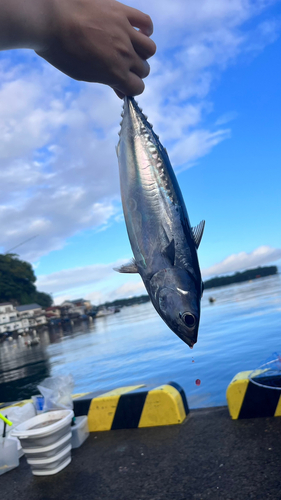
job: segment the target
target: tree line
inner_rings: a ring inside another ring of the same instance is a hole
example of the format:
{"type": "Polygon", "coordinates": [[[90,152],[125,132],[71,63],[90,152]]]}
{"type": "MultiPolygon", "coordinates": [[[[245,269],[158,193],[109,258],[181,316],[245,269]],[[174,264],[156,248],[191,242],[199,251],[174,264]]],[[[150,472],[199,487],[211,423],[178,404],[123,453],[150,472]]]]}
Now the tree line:
{"type": "Polygon", "coordinates": [[[232,275],[223,276],[219,277],[215,277],[211,279],[204,282],[204,287],[205,289],[217,287],[221,287],[227,285],[238,283],[255,279],[272,275],[277,274],[278,270],[277,266],[265,266],[263,267],[259,267],[252,269],[247,270],[243,272],[237,272],[232,275]]]}
{"type": "Polygon", "coordinates": [[[20,305],[24,305],[32,303],[36,303],[43,307],[48,307],[52,305],[52,297],[48,294],[37,290],[35,285],[36,279],[33,269],[30,263],[20,260],[16,254],[0,254],[0,302],[10,302],[15,306],[20,305]]]}

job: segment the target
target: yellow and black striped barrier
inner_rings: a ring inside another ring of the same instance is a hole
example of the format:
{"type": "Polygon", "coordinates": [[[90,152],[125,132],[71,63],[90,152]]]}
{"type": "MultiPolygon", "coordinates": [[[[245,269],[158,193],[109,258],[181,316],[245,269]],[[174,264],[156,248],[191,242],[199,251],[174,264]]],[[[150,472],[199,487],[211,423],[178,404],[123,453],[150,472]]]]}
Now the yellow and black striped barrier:
{"type": "Polygon", "coordinates": [[[189,412],[188,405],[184,391],[178,384],[172,382],[150,390],[146,390],[144,386],[136,386],[122,387],[92,398],[90,393],[74,399],[74,412],[76,416],[88,414],[88,424],[90,432],[97,431],[103,431],[117,429],[148,427],[179,424],[183,422],[189,412]]]}
{"type": "MultiPolygon", "coordinates": [[[[177,383],[171,382],[168,384],[164,385],[148,390],[144,385],[130,386],[118,388],[106,393],[97,396],[93,393],[76,394],[72,396],[74,405],[74,410],[75,416],[88,415],[89,432],[120,429],[172,425],[183,423],[189,412],[187,400],[183,389],[177,383]]],[[[0,404],[1,412],[13,406],[22,406],[32,400],[27,400],[13,403],[0,404]]]]}
{"type": "MultiPolygon", "coordinates": [[[[267,387],[262,386],[263,379],[259,376],[259,385],[258,385],[250,381],[250,375],[254,372],[250,371],[245,371],[237,374],[228,386],[226,394],[230,415],[232,419],[237,419],[261,417],[274,417],[281,416],[281,389],[269,388],[270,385],[274,386],[276,376],[270,380],[267,376],[263,382],[266,383],[267,387]]],[[[256,375],[261,374],[256,371],[256,375]]]]}
{"type": "Polygon", "coordinates": [[[21,407],[28,403],[32,403],[32,399],[27,399],[29,400],[23,400],[14,402],[4,403],[0,403],[0,412],[3,413],[6,409],[14,407],[21,407]]]}

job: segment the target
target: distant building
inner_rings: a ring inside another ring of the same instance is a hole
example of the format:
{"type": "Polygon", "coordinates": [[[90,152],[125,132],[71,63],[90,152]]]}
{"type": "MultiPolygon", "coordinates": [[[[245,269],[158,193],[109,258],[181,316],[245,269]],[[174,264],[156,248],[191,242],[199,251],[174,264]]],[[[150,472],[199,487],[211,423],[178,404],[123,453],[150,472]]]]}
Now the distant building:
{"type": "Polygon", "coordinates": [[[90,309],[92,306],[91,302],[87,300],[83,299],[78,299],[71,301],[72,305],[73,303],[75,307],[83,307],[85,309],[90,309]]]}
{"type": "Polygon", "coordinates": [[[61,316],[61,310],[59,306],[50,306],[45,309],[45,314],[47,319],[56,318],[60,318],[61,316]]]}
{"type": "Polygon", "coordinates": [[[69,313],[76,314],[80,315],[85,314],[86,311],[91,309],[92,306],[90,301],[89,301],[82,299],[75,299],[77,300],[69,301],[64,301],[61,305],[63,311],[68,311],[69,313]]]}
{"type": "Polygon", "coordinates": [[[46,324],[46,316],[44,311],[41,306],[35,303],[34,304],[30,304],[21,306],[16,306],[16,308],[18,315],[21,320],[28,319],[30,327],[34,327],[46,324]]]}
{"type": "Polygon", "coordinates": [[[10,303],[6,302],[4,303],[0,303],[0,314],[3,314],[13,312],[14,308],[14,306],[10,303]]]}
{"type": "Polygon", "coordinates": [[[18,316],[16,308],[10,303],[0,303],[0,334],[7,333],[24,329],[29,327],[29,321],[24,319],[21,320],[18,316]]]}
{"type": "Polygon", "coordinates": [[[46,324],[46,317],[42,307],[37,304],[31,304],[22,306],[18,306],[14,307],[12,304],[7,302],[8,303],[0,303],[0,334],[6,334],[14,332],[21,332],[30,328],[31,327],[35,328],[35,327],[46,324]]]}

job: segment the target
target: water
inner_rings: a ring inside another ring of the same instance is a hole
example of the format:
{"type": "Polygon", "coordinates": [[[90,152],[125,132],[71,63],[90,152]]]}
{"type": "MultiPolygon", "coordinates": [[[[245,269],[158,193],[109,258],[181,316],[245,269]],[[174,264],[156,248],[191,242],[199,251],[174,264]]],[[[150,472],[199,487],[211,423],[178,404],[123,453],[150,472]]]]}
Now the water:
{"type": "Polygon", "coordinates": [[[10,401],[23,398],[38,393],[36,387],[45,377],[72,373],[75,381],[75,393],[91,391],[104,392],[120,386],[136,384],[144,384],[155,386],[174,381],[184,387],[190,408],[222,405],[226,404],[225,392],[230,381],[238,372],[257,368],[274,352],[281,352],[281,279],[279,275],[237,285],[205,291],[202,301],[202,313],[198,342],[192,350],[173,334],[158,316],[150,303],[122,309],[120,313],[95,320],[89,327],[84,322],[80,327],[68,332],[60,330],[40,334],[40,345],[27,348],[24,337],[13,342],[4,342],[0,347],[0,401],[10,401]],[[216,299],[214,304],[209,303],[210,295],[216,299]]]}

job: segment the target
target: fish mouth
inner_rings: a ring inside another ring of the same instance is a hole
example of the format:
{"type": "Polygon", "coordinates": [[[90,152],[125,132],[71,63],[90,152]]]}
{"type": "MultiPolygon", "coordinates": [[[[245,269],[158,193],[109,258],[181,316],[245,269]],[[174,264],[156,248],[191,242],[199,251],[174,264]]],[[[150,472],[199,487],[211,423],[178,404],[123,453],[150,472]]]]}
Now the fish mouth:
{"type": "Polygon", "coordinates": [[[182,340],[192,349],[197,342],[197,335],[192,338],[191,338],[184,334],[180,333],[177,332],[178,337],[182,340]]]}
{"type": "Polygon", "coordinates": [[[189,341],[185,339],[183,339],[192,350],[194,346],[197,341],[193,342],[195,341],[190,341],[189,339],[189,341]]]}

